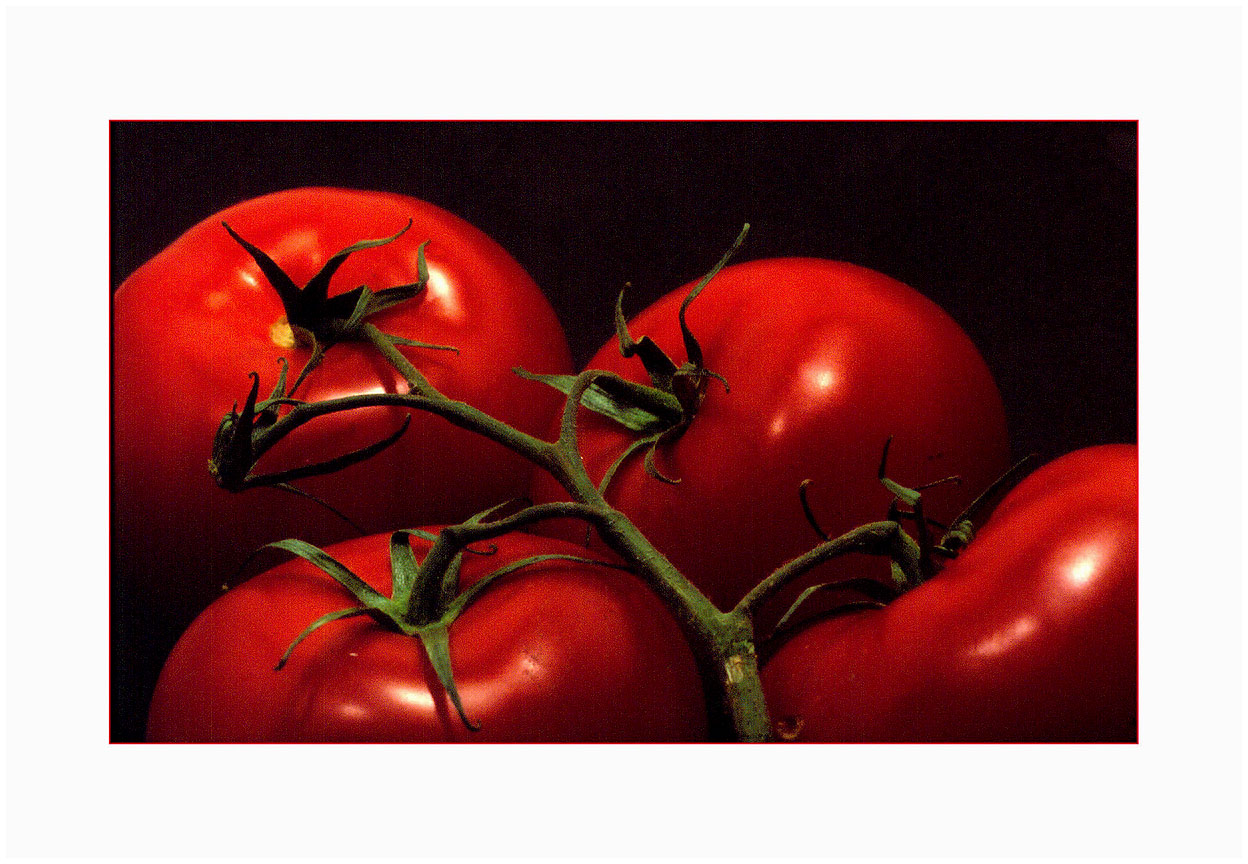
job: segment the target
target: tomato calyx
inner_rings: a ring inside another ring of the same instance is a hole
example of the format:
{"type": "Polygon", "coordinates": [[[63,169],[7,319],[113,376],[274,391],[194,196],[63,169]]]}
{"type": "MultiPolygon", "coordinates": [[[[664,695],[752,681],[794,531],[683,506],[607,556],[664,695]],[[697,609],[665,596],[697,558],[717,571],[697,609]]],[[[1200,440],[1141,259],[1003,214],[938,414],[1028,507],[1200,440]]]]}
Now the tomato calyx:
{"type": "Polygon", "coordinates": [[[1010,490],[1021,481],[1039,455],[1033,453],[1023,457],[979,494],[951,523],[938,544],[931,547],[931,553],[945,559],[956,558],[974,539],[976,526],[984,521],[996,505],[1010,490]]]}
{"type": "MultiPolygon", "coordinates": [[[[246,250],[280,298],[285,312],[285,322],[292,332],[295,341],[309,344],[313,350],[313,358],[292,389],[296,389],[306,373],[319,362],[320,355],[335,343],[346,340],[367,341],[362,332],[362,324],[369,317],[420,295],[427,288],[429,273],[424,251],[429,241],[422,242],[417,249],[417,282],[374,291],[365,284],[331,297],[328,292],[332,277],[351,254],[362,250],[379,247],[396,241],[411,228],[412,221],[409,217],[407,225],[390,237],[358,241],[330,257],[318,272],[301,289],[293,280],[268,254],[243,238],[226,221],[221,223],[230,236],[246,250]]],[[[431,349],[457,351],[454,347],[420,342],[395,336],[387,336],[394,344],[431,349]]]]}
{"type": "MultiPolygon", "coordinates": [[[[623,308],[623,299],[629,285],[618,294],[615,309],[615,324],[621,355],[626,358],[638,357],[652,383],[646,386],[611,376],[597,379],[582,394],[579,404],[641,434],[607,470],[599,488],[604,491],[620,466],[635,453],[646,447],[645,468],[651,477],[670,484],[680,483],[679,478],[666,477],[657,467],[654,454],[657,448],[680,437],[693,421],[705,397],[710,379],[717,380],[728,393],[731,385],[722,376],[706,367],[702,348],[685,319],[688,307],[730,260],[744,242],[750,227],[747,222],[729,249],[689,292],[679,310],[678,317],[687,359],[678,365],[647,335],[635,340],[629,331],[623,308]]],[[[550,386],[569,396],[578,378],[573,375],[539,375],[515,368],[515,374],[550,386]]]]}
{"type": "Polygon", "coordinates": [[[236,403],[222,420],[215,435],[209,465],[209,472],[219,487],[231,492],[241,492],[255,487],[269,486],[283,489],[317,501],[351,524],[351,520],[328,504],[292,485],[293,481],[341,470],[369,458],[397,442],[410,425],[411,415],[405,416],[401,425],[395,432],[372,444],[327,460],[283,471],[260,474],[251,473],[266,448],[261,444],[264,434],[273,428],[280,418],[280,406],[300,406],[308,403],[290,397],[285,388],[289,366],[285,358],[279,358],[280,372],[275,388],[267,399],[259,402],[259,374],[250,372],[251,386],[241,413],[236,403]]]}
{"type": "MultiPolygon", "coordinates": [[[[297,555],[322,570],[350,593],[359,604],[327,613],[309,624],[288,646],[274,668],[279,671],[284,669],[298,645],[321,628],[336,621],[366,615],[385,627],[419,639],[436,674],[449,696],[461,720],[468,729],[476,732],[481,726],[468,719],[454,681],[450,663],[448,627],[453,615],[436,615],[426,608],[426,604],[413,602],[415,586],[420,583],[421,570],[409,543],[413,535],[436,541],[435,535],[416,530],[402,530],[392,533],[390,543],[393,586],[390,597],[381,593],[323,550],[301,540],[290,539],[268,544],[268,548],[277,548],[297,555]]],[[[445,570],[450,578],[458,579],[460,556],[445,570]]]]}
{"type": "MultiPolygon", "coordinates": [[[[669,429],[681,422],[683,414],[682,405],[673,393],[613,376],[596,379],[585,391],[580,404],[634,431],[649,434],[669,429]]],[[[518,367],[512,372],[525,379],[544,383],[567,396],[576,383],[578,375],[533,373],[518,367]]]]}
{"type": "MultiPolygon", "coordinates": [[[[772,639],[784,632],[798,610],[814,595],[831,591],[849,592],[852,598],[842,601],[827,611],[823,617],[832,617],[868,609],[880,609],[933,576],[936,571],[933,561],[933,550],[938,547],[931,541],[931,528],[948,529],[923,513],[922,490],[949,483],[961,483],[960,477],[951,476],[914,487],[906,487],[887,477],[887,460],[892,441],[891,435],[885,442],[876,478],[893,495],[884,524],[894,526],[896,540],[887,553],[890,560],[891,584],[869,578],[853,577],[816,584],[805,589],[782,615],[772,631],[772,639]],[[915,522],[917,539],[910,536],[901,525],[906,520],[915,522]],[[903,511],[902,503],[911,509],[903,511]]],[[[803,512],[812,528],[825,544],[832,541],[809,504],[808,490],[812,482],[808,479],[801,482],[798,492],[803,512]]]]}
{"type": "MultiPolygon", "coordinates": [[[[892,435],[885,441],[877,476],[879,481],[894,497],[889,506],[888,518],[899,523],[905,518],[915,523],[919,553],[919,580],[908,580],[897,564],[893,562],[893,581],[900,591],[908,590],[934,576],[938,569],[933,556],[935,545],[932,541],[931,529],[935,527],[947,533],[949,528],[924,514],[922,500],[922,490],[949,483],[961,484],[961,477],[951,476],[912,487],[906,487],[889,478],[886,471],[887,460],[892,441],[892,435]],[[910,511],[901,510],[900,504],[910,506],[910,511]]],[[[958,519],[965,522],[966,513],[958,519]]],[[[963,530],[969,529],[969,520],[963,530]]]]}
{"type": "Polygon", "coordinates": [[[281,329],[288,328],[295,343],[311,347],[311,354],[290,389],[286,389],[287,361],[280,357],[281,371],[277,385],[268,399],[258,403],[259,374],[251,372],[252,385],[241,413],[236,404],[222,420],[215,435],[209,470],[218,486],[234,493],[261,486],[276,487],[314,500],[359,530],[351,519],[326,502],[291,484],[295,480],[336,472],[367,459],[397,442],[411,424],[410,414],[396,431],[375,443],[323,461],[280,472],[253,474],[253,469],[268,446],[280,418],[279,407],[303,407],[309,404],[292,396],[323,359],[327,350],[340,341],[369,342],[394,362],[404,365],[409,382],[427,383],[396,348],[400,346],[459,352],[456,347],[422,342],[384,333],[367,320],[376,314],[420,295],[428,286],[429,272],[424,253],[428,240],[417,246],[417,282],[374,291],[365,285],[331,297],[328,290],[333,276],[352,253],[389,244],[404,235],[413,223],[409,217],[407,224],[393,236],[359,241],[334,254],[302,288],[265,252],[239,235],[225,220],[221,223],[229,235],[247,251],[281,299],[285,314],[281,329]]]}
{"type": "Polygon", "coordinates": [[[300,643],[321,628],[336,621],[367,615],[383,627],[418,640],[465,728],[479,732],[481,725],[468,717],[456,684],[449,649],[449,630],[463,611],[501,578],[543,561],[562,560],[619,569],[627,569],[610,562],[557,553],[541,554],[507,562],[460,592],[459,581],[464,554],[489,556],[498,553],[494,544],[480,550],[469,545],[477,539],[506,533],[505,522],[490,523],[492,517],[512,506],[512,501],[480,513],[457,526],[448,526],[435,533],[418,529],[405,529],[393,532],[390,541],[392,584],[389,596],[381,593],[323,550],[304,541],[291,539],[275,542],[261,548],[277,548],[295,554],[317,567],[349,592],[357,603],[328,613],[313,621],[293,639],[277,662],[275,670],[283,670],[300,643]],[[410,542],[414,536],[432,543],[422,562],[418,561],[410,542]]]}
{"type": "MultiPolygon", "coordinates": [[[[886,524],[895,525],[900,539],[890,551],[891,585],[869,578],[848,578],[810,586],[800,594],[776,624],[771,637],[784,631],[800,607],[815,594],[831,591],[851,592],[859,596],[840,603],[823,613],[821,617],[833,617],[867,609],[880,609],[937,575],[944,561],[957,557],[974,539],[975,526],[986,518],[997,501],[1021,479],[1034,454],[1023,458],[987,487],[947,526],[923,514],[922,490],[947,483],[961,483],[960,477],[951,476],[912,487],[905,487],[888,477],[886,472],[887,460],[892,440],[891,435],[885,442],[878,471],[878,479],[894,496],[889,506],[886,524]],[[916,525],[914,539],[901,528],[903,521],[911,521],[916,525]],[[943,531],[939,541],[933,540],[932,527],[943,531]],[[911,509],[903,511],[903,504],[911,509]]],[[[809,505],[807,492],[811,481],[805,480],[798,489],[802,507],[808,522],[825,543],[832,542],[809,505]]]]}

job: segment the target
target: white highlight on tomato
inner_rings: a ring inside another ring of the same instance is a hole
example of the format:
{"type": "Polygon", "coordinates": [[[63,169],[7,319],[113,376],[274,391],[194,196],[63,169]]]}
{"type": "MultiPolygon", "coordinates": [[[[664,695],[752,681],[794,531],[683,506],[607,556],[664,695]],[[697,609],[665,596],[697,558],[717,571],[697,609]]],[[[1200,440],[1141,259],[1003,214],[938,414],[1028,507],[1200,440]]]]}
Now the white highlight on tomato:
{"type": "Polygon", "coordinates": [[[415,687],[393,686],[391,690],[394,701],[400,703],[423,709],[432,709],[434,705],[433,695],[429,690],[421,687],[415,687]]]}
{"type": "Polygon", "coordinates": [[[1037,630],[1038,622],[1034,616],[1021,616],[1006,627],[997,631],[974,647],[970,653],[976,658],[987,658],[999,655],[1009,650],[1037,630]]]}
{"type": "Polygon", "coordinates": [[[818,389],[826,391],[832,390],[839,382],[839,376],[836,369],[829,366],[811,364],[805,368],[804,373],[809,383],[818,389]]]}
{"type": "Polygon", "coordinates": [[[1066,578],[1073,588],[1085,585],[1096,573],[1100,560],[1099,550],[1091,548],[1079,556],[1072,565],[1068,568],[1066,578]]]}
{"type": "Polygon", "coordinates": [[[441,317],[451,322],[457,322],[463,320],[464,314],[458,297],[444,271],[430,264],[429,269],[429,277],[426,288],[426,302],[436,302],[441,317]]]}

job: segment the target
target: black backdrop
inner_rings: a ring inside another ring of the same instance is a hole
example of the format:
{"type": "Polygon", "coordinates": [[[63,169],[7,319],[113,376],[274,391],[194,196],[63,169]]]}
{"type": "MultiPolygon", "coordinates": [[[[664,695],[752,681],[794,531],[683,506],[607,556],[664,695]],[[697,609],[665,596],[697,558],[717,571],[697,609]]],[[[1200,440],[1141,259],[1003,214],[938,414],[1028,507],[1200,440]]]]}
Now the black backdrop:
{"type": "Polygon", "coordinates": [[[611,334],[615,293],[630,281],[629,313],[704,273],[747,221],[753,228],[736,261],[781,255],[805,255],[853,261],[901,279],[945,308],[979,347],[1003,392],[1016,456],[1034,451],[1046,460],[1080,446],[1137,440],[1137,168],[1135,123],[563,122],[352,122],[348,123],[116,122],[110,126],[112,287],[197,221],[247,197],[304,185],[336,185],[398,192],[437,203],[486,231],[511,253],[545,290],[568,331],[574,361],[582,365],[611,334]]]}

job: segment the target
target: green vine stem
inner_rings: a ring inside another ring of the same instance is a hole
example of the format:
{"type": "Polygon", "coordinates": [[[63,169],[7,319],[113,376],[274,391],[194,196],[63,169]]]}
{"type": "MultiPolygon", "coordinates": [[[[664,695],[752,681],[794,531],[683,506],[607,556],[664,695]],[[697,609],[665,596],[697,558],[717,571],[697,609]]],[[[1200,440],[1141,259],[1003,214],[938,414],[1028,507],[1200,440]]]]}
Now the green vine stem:
{"type": "MultiPolygon", "coordinates": [[[[256,381],[242,415],[232,411],[221,424],[210,468],[219,485],[234,491],[274,483],[277,476],[251,474],[261,456],[294,430],[325,415],[371,407],[392,406],[432,413],[460,427],[493,440],[551,474],[569,492],[572,502],[533,505],[497,519],[477,518],[443,529],[421,567],[437,585],[448,585],[462,553],[471,543],[487,540],[546,519],[575,517],[593,526],[602,539],[654,591],[680,624],[702,672],[713,739],[757,743],[771,739],[771,730],[761,683],[752,617],[755,610],[787,584],[822,563],[844,554],[863,553],[889,556],[905,581],[919,582],[919,548],[896,521],[873,523],[821,544],[771,573],[730,611],[719,610],[621,512],[608,505],[603,488],[590,477],[580,455],[577,438],[578,413],[587,390],[596,385],[627,389],[629,382],[614,373],[590,369],[575,376],[568,388],[558,438],[552,442],[529,435],[470,405],[445,396],[396,348],[407,342],[385,334],[367,321],[355,320],[354,337],[372,344],[406,380],[410,393],[369,393],[316,402],[292,399],[279,388],[268,401],[256,406],[256,381]]],[[[332,471],[334,460],[322,464],[332,471]]]]}
{"type": "Polygon", "coordinates": [[[397,406],[433,413],[502,444],[550,472],[575,500],[570,502],[531,505],[514,514],[491,521],[448,526],[429,555],[448,568],[458,552],[474,542],[489,539],[545,519],[576,517],[592,525],[605,543],[626,561],[668,607],[683,629],[707,681],[712,728],[717,739],[753,742],[769,740],[770,728],[761,685],[752,621],[753,610],[791,581],[832,558],[851,553],[885,554],[901,561],[906,571],[917,568],[917,547],[896,522],[871,523],[818,546],[770,574],[731,611],[720,611],[619,511],[611,507],[586,470],[579,454],[576,429],[580,399],[590,386],[613,373],[590,369],[577,376],[566,401],[558,439],[552,443],[526,434],[469,405],[445,397],[420,376],[411,375],[412,394],[363,394],[312,403],[298,403],[269,425],[256,430],[250,451],[252,462],[296,428],[325,415],[375,406],[397,406]]]}
{"type": "MultiPolygon", "coordinates": [[[[451,526],[443,532],[448,542],[463,546],[542,519],[575,517],[591,523],[608,546],[623,558],[663,601],[683,629],[706,676],[718,684],[710,687],[712,726],[721,740],[766,741],[769,725],[765,711],[753,645],[752,625],[748,616],[721,612],[660,553],[626,517],[609,505],[587,473],[576,449],[575,425],[579,397],[598,378],[612,373],[591,371],[579,375],[565,407],[563,429],[557,441],[550,442],[527,435],[469,405],[445,397],[421,377],[411,376],[412,394],[363,394],[313,403],[298,403],[269,426],[255,429],[248,457],[253,463],[294,429],[325,415],[368,407],[394,406],[427,411],[506,446],[551,473],[576,501],[566,505],[535,505],[506,518],[480,524],[451,526]]],[[[213,466],[218,475],[246,473],[250,466],[213,466]]],[[[435,552],[448,567],[454,556],[449,546],[435,552]]],[[[243,452],[231,447],[230,454],[243,452]]]]}

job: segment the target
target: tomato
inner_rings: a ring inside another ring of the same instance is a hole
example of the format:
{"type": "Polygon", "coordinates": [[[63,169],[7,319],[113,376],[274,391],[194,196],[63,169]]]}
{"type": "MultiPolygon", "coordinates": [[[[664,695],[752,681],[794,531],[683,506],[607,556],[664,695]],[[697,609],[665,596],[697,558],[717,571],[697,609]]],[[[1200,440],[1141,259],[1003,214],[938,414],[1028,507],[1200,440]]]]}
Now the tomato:
{"type": "MultiPolygon", "coordinates": [[[[369,318],[383,333],[456,348],[457,352],[410,347],[400,349],[435,386],[528,432],[544,433],[561,399],[512,374],[512,366],[563,372],[571,364],[564,335],[548,303],[521,267],[483,232],[433,205],[400,195],[326,188],[308,188],[271,194],[235,205],[196,225],[123,282],[113,300],[113,593],[115,694],[141,703],[165,654],[192,617],[213,599],[249,553],[264,542],[293,536],[322,544],[357,534],[345,521],[311,500],[268,487],[233,495],[216,488],[207,468],[215,433],[225,414],[248,395],[250,372],[259,373],[261,399],[271,394],[284,356],[290,361],[289,386],[310,356],[309,347],[296,342],[279,297],[251,255],[227,233],[222,222],[270,256],[301,287],[335,254],[358,241],[388,237],[412,223],[407,233],[385,245],[353,252],[331,280],[331,297],[365,284],[375,291],[418,281],[418,248],[425,240],[430,282],[422,294],[369,318]]],[[[295,484],[328,502],[368,532],[435,522],[452,522],[525,492],[526,463],[497,444],[426,413],[376,407],[322,418],[298,430],[261,460],[259,470],[274,471],[323,460],[383,439],[411,416],[411,425],[395,446],[342,472],[295,484]]],[[[295,395],[311,400],[382,391],[406,392],[407,384],[370,344],[341,342],[334,345],[295,395]]]]}
{"type": "MultiPolygon", "coordinates": [[[[690,427],[677,439],[658,446],[654,466],[677,485],[651,478],[640,455],[623,464],[608,490],[608,500],[627,515],[715,604],[727,609],[774,568],[812,548],[819,540],[803,514],[798,487],[808,477],[810,507],[824,530],[834,536],[861,524],[885,518],[891,498],[877,478],[884,443],[893,435],[888,474],[908,486],[959,474],[963,483],[929,489],[925,498],[928,515],[949,520],[1008,467],[1009,454],[1003,406],[992,377],[966,334],[936,305],[900,282],[860,266],[817,259],[790,258],[753,261],[724,267],[687,308],[688,326],[700,344],[707,369],[724,377],[728,390],[712,379],[690,427]]],[[[686,359],[677,313],[691,286],[686,286],[659,300],[628,323],[633,339],[650,336],[676,364],[686,359]]],[[[637,435],[584,408],[578,428],[584,461],[595,481],[637,435]]],[[[888,563],[864,557],[823,566],[806,581],[855,576],[888,578],[888,563]]],[[[612,371],[632,381],[649,383],[638,359],[624,359],[613,340],[587,366],[612,371]]],[[[777,620],[801,586],[792,586],[758,616],[762,631],[777,620]]],[[[560,499],[560,490],[546,474],[536,473],[531,496],[538,501],[560,499]]],[[[578,525],[552,528],[568,538],[585,534],[578,525]]]]}
{"type": "MultiPolygon", "coordinates": [[[[281,671],[274,666],[297,635],[320,616],[355,604],[351,595],[328,575],[300,558],[256,577],[228,592],[201,614],[178,643],[162,671],[149,716],[148,740],[192,742],[291,741],[427,742],[432,741],[686,741],[706,738],[706,710],[694,658],[676,623],[653,594],[631,573],[580,562],[549,560],[516,571],[491,584],[449,627],[449,648],[455,681],[467,718],[481,728],[468,731],[434,672],[417,638],[387,629],[368,616],[345,619],[322,626],[297,646],[281,671]]],[[[471,548],[498,547],[494,555],[465,554],[459,583],[462,589],[503,565],[534,555],[586,553],[582,548],[517,532],[471,548]]],[[[325,551],[388,597],[391,584],[388,534],[350,540],[325,551]]],[[[431,544],[414,537],[412,548],[421,559],[431,544]]]]}
{"type": "Polygon", "coordinates": [[[808,625],[783,644],[762,670],[771,716],[781,734],[802,741],[857,742],[1015,742],[1127,742],[1136,740],[1138,649],[1138,452],[1134,445],[1104,445],[1071,453],[1034,472],[1006,497],[968,547],[936,576],[882,609],[845,614],[808,625]]]}

